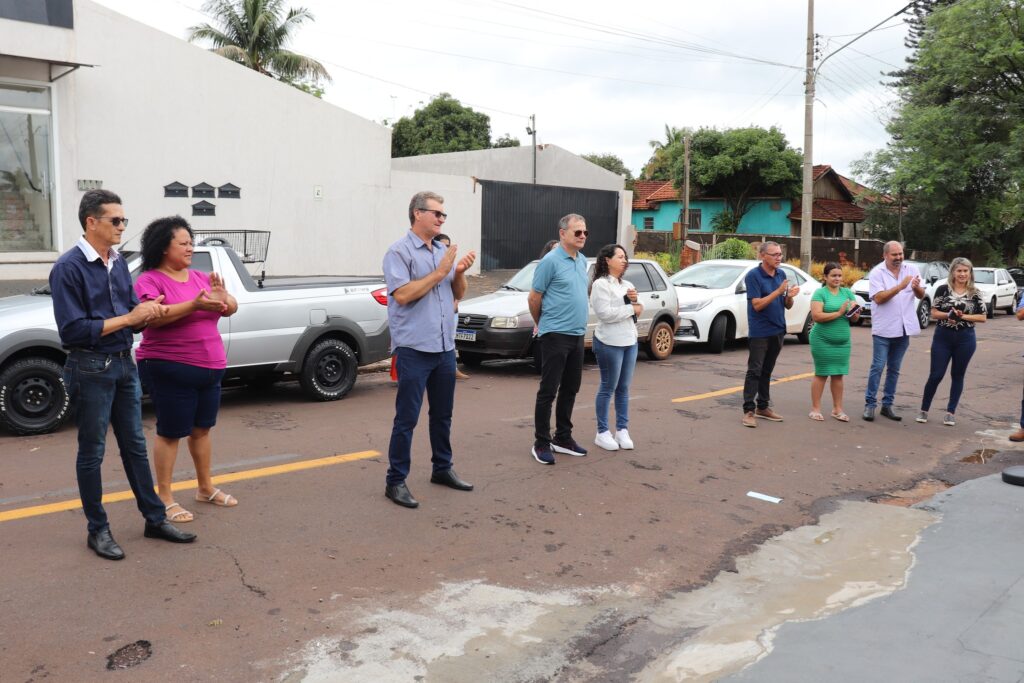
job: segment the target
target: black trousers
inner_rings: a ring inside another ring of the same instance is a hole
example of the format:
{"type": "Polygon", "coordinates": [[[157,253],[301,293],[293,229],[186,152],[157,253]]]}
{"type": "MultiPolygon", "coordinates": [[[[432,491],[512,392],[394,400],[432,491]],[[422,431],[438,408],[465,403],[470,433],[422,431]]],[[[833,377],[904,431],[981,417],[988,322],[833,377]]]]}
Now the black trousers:
{"type": "Polygon", "coordinates": [[[555,401],[556,427],[554,441],[567,442],[572,438],[572,423],[571,418],[576,395],[580,389],[584,354],[584,336],[570,335],[555,333],[546,333],[538,339],[541,346],[541,379],[535,406],[535,446],[541,447],[546,446],[552,441],[550,429],[551,406],[555,401]]]}
{"type": "Polygon", "coordinates": [[[770,382],[774,367],[783,345],[784,335],[750,338],[748,343],[749,349],[748,366],[745,378],[743,393],[743,412],[751,412],[757,409],[765,409],[769,407],[770,397],[770,382]]]}

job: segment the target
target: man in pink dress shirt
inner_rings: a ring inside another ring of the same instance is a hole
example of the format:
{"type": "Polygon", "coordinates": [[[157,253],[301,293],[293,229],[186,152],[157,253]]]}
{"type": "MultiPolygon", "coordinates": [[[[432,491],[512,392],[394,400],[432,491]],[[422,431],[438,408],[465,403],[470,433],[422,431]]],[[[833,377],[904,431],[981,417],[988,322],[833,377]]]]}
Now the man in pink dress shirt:
{"type": "Polygon", "coordinates": [[[917,316],[918,301],[926,295],[919,273],[915,266],[904,263],[903,247],[899,241],[889,241],[883,247],[884,261],[873,268],[869,276],[869,297],[872,302],[871,316],[873,347],[873,357],[868,379],[863,417],[867,421],[874,421],[879,386],[883,370],[887,369],[880,412],[882,416],[895,421],[903,419],[892,409],[902,358],[909,346],[910,337],[920,334],[921,328],[917,316]]]}

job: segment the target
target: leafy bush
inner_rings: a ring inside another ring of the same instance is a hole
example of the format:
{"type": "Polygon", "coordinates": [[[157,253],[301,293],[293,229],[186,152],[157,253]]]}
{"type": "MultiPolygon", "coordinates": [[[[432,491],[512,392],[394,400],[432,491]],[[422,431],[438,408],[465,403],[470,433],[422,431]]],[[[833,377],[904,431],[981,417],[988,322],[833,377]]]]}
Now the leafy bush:
{"type": "Polygon", "coordinates": [[[723,210],[712,218],[710,224],[713,231],[724,233],[736,233],[740,222],[732,211],[728,210],[723,210]]]}
{"type": "MultiPolygon", "coordinates": [[[[865,276],[865,271],[851,264],[847,263],[842,265],[843,280],[843,286],[850,287],[857,281],[865,276]]],[[[810,274],[813,279],[819,282],[824,282],[824,274],[823,274],[825,262],[820,262],[816,261],[811,263],[810,274]]],[[[799,259],[790,259],[787,263],[795,267],[800,267],[800,263],[799,259]]]]}
{"type": "Polygon", "coordinates": [[[757,259],[757,253],[755,247],[746,241],[738,238],[730,238],[712,247],[708,252],[706,256],[707,259],[757,259]]]}
{"type": "Polygon", "coordinates": [[[662,252],[654,253],[637,251],[634,255],[634,259],[643,259],[655,261],[660,265],[665,272],[671,275],[679,270],[679,260],[677,254],[674,258],[671,253],[662,252]]]}

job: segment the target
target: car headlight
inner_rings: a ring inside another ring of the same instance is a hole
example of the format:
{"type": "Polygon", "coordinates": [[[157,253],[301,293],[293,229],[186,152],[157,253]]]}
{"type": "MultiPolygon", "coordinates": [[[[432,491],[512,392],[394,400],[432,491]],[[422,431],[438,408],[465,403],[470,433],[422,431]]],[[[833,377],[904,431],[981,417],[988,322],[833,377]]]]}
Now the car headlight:
{"type": "Polygon", "coordinates": [[[711,303],[710,299],[705,300],[701,300],[693,302],[689,302],[680,304],[678,310],[681,313],[699,311],[711,303]]]}
{"type": "Polygon", "coordinates": [[[512,316],[508,317],[493,317],[490,322],[490,327],[507,329],[516,328],[519,326],[519,316],[512,316]]]}

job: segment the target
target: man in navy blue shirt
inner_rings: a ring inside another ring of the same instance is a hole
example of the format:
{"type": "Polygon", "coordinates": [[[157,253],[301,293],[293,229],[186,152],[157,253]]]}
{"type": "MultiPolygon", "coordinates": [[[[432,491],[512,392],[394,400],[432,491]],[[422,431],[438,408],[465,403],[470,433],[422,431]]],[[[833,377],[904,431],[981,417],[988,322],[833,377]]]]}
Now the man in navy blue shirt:
{"type": "Polygon", "coordinates": [[[166,519],[165,507],[155,492],[141,422],[141,387],[132,355],[133,331],[164,315],[167,309],[161,298],[139,304],[125,261],[114,248],[128,224],[119,197],[108,190],[91,190],[82,197],[78,214],[84,233],[79,242],[56,261],[49,278],[56,322],[63,346],[69,351],[64,369],[64,382],[69,395],[77,404],[78,449],[76,467],[80,497],[88,525],[87,546],[104,559],[121,560],[125,554],[113,538],[102,503],[101,467],[105,451],[108,426],[113,427],[127,478],[145,522],[144,536],[180,543],[194,542],[196,535],[180,531],[166,519]]]}
{"type": "Polygon", "coordinates": [[[743,426],[757,428],[756,417],[778,422],[784,419],[770,408],[770,381],[786,332],[785,310],[791,308],[795,297],[799,292],[799,286],[790,286],[779,266],[782,258],[782,247],[774,241],[765,241],[758,247],[761,264],[749,271],[746,276],[749,353],[743,393],[743,426]]]}

